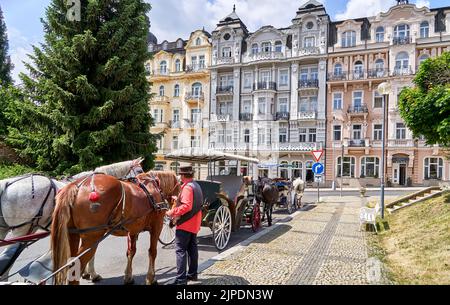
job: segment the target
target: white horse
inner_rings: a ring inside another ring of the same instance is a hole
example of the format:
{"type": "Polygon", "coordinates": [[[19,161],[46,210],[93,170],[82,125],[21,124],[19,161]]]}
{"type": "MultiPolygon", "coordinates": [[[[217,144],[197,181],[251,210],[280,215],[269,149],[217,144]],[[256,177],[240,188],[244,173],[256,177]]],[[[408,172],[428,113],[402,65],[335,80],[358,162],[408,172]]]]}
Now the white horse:
{"type": "MultiPolygon", "coordinates": [[[[50,226],[52,215],[55,205],[55,197],[59,190],[72,181],[89,176],[93,173],[102,173],[119,178],[124,178],[133,177],[143,172],[141,164],[144,159],[140,158],[135,160],[122,162],[97,168],[94,171],[81,173],[62,181],[55,180],[38,174],[32,174],[0,180],[0,240],[5,239],[8,234],[11,238],[23,236],[34,233],[40,229],[47,230],[50,226]]],[[[97,281],[102,278],[94,272],[94,257],[89,264],[86,278],[97,281]]],[[[6,270],[0,270],[0,280],[7,278],[9,270],[12,266],[8,266],[6,270]]],[[[0,256],[8,250],[8,247],[0,255],[0,256]]]]}
{"type": "Polygon", "coordinates": [[[306,185],[305,182],[300,178],[298,178],[293,181],[293,192],[294,190],[292,197],[293,195],[293,202],[295,202],[297,206],[297,208],[302,208],[303,206],[302,199],[306,185]]]}

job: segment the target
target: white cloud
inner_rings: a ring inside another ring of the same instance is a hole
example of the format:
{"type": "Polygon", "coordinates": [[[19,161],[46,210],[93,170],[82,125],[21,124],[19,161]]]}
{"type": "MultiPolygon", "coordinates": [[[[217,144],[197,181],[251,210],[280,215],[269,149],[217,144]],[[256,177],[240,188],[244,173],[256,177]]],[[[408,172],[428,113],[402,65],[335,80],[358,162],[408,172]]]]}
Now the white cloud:
{"type": "Polygon", "coordinates": [[[425,7],[423,6],[430,8],[430,1],[426,0],[417,0],[416,2],[416,6],[420,8],[421,7],[425,7]]]}
{"type": "Polygon", "coordinates": [[[247,27],[252,32],[264,25],[272,25],[279,28],[289,26],[297,10],[306,0],[279,0],[275,2],[272,0],[237,0],[233,1],[225,0],[155,0],[151,1],[152,7],[152,11],[150,12],[151,28],[152,33],[158,38],[158,42],[165,40],[173,41],[180,37],[186,39],[192,31],[205,27],[205,30],[212,32],[220,20],[232,12],[234,3],[236,6],[236,12],[247,27]]]}
{"type": "Polygon", "coordinates": [[[12,76],[16,84],[22,83],[18,75],[22,72],[26,73],[27,71],[23,62],[30,62],[28,55],[33,52],[32,48],[32,44],[37,44],[37,40],[32,42],[18,30],[12,27],[8,28],[8,37],[10,48],[9,53],[11,57],[11,60],[14,65],[14,68],[12,72],[12,76]]]}

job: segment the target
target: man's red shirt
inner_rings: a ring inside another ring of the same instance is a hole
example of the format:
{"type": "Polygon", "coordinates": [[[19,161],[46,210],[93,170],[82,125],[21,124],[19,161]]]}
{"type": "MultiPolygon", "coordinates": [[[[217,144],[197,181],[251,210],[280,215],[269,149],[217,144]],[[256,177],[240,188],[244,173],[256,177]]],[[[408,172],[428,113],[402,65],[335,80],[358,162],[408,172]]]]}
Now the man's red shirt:
{"type": "MultiPolygon", "coordinates": [[[[179,199],[180,205],[174,208],[171,216],[174,218],[183,216],[185,214],[191,211],[193,207],[194,199],[194,192],[191,186],[187,185],[194,180],[189,178],[181,187],[180,200],[179,199]]],[[[177,230],[183,230],[191,233],[196,234],[200,231],[201,222],[202,218],[202,212],[200,211],[190,219],[182,224],[177,226],[177,230]]]]}

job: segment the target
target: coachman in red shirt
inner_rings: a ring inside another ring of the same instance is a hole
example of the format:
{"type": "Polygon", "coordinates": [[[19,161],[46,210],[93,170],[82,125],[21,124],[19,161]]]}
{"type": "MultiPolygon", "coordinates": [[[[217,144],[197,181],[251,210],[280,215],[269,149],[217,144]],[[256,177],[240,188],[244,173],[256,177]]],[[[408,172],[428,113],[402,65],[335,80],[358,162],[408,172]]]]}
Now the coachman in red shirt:
{"type": "Polygon", "coordinates": [[[197,235],[200,229],[202,218],[202,214],[201,210],[203,201],[203,196],[202,191],[198,183],[193,180],[194,171],[190,165],[186,167],[181,167],[179,172],[183,184],[181,188],[181,192],[177,202],[177,206],[171,210],[167,212],[168,216],[176,220],[176,233],[175,237],[177,268],[177,277],[173,284],[182,285],[186,285],[188,280],[197,281],[198,265],[198,258],[197,235]],[[187,262],[189,262],[189,268],[186,273],[187,262]]]}

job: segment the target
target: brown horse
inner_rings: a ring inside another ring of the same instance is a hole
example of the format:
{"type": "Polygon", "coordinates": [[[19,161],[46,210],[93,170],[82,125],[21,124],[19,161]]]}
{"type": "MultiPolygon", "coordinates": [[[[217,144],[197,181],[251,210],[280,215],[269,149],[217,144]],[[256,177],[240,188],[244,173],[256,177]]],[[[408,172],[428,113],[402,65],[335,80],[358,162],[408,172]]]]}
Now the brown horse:
{"type": "MultiPolygon", "coordinates": [[[[122,181],[107,175],[95,175],[83,180],[78,180],[64,187],[56,198],[56,207],[53,215],[51,245],[53,252],[53,267],[55,271],[65,265],[71,257],[75,257],[90,248],[92,249],[80,258],[81,271],[85,269],[86,264],[95,254],[99,240],[113,228],[112,236],[128,236],[127,264],[124,280],[125,284],[133,284],[132,267],[132,261],[136,251],[136,243],[139,233],[147,230],[150,234],[149,267],[146,279],[147,284],[155,284],[155,264],[158,239],[162,229],[164,217],[166,210],[160,208],[163,202],[179,194],[180,186],[173,172],[149,172],[137,176],[137,181],[143,185],[150,196],[134,181],[122,181]],[[98,196],[98,201],[92,202],[92,194],[94,189],[98,196]]],[[[67,284],[67,268],[55,276],[55,284],[67,284]]],[[[78,284],[78,281],[71,281],[72,284],[78,284]]]]}

